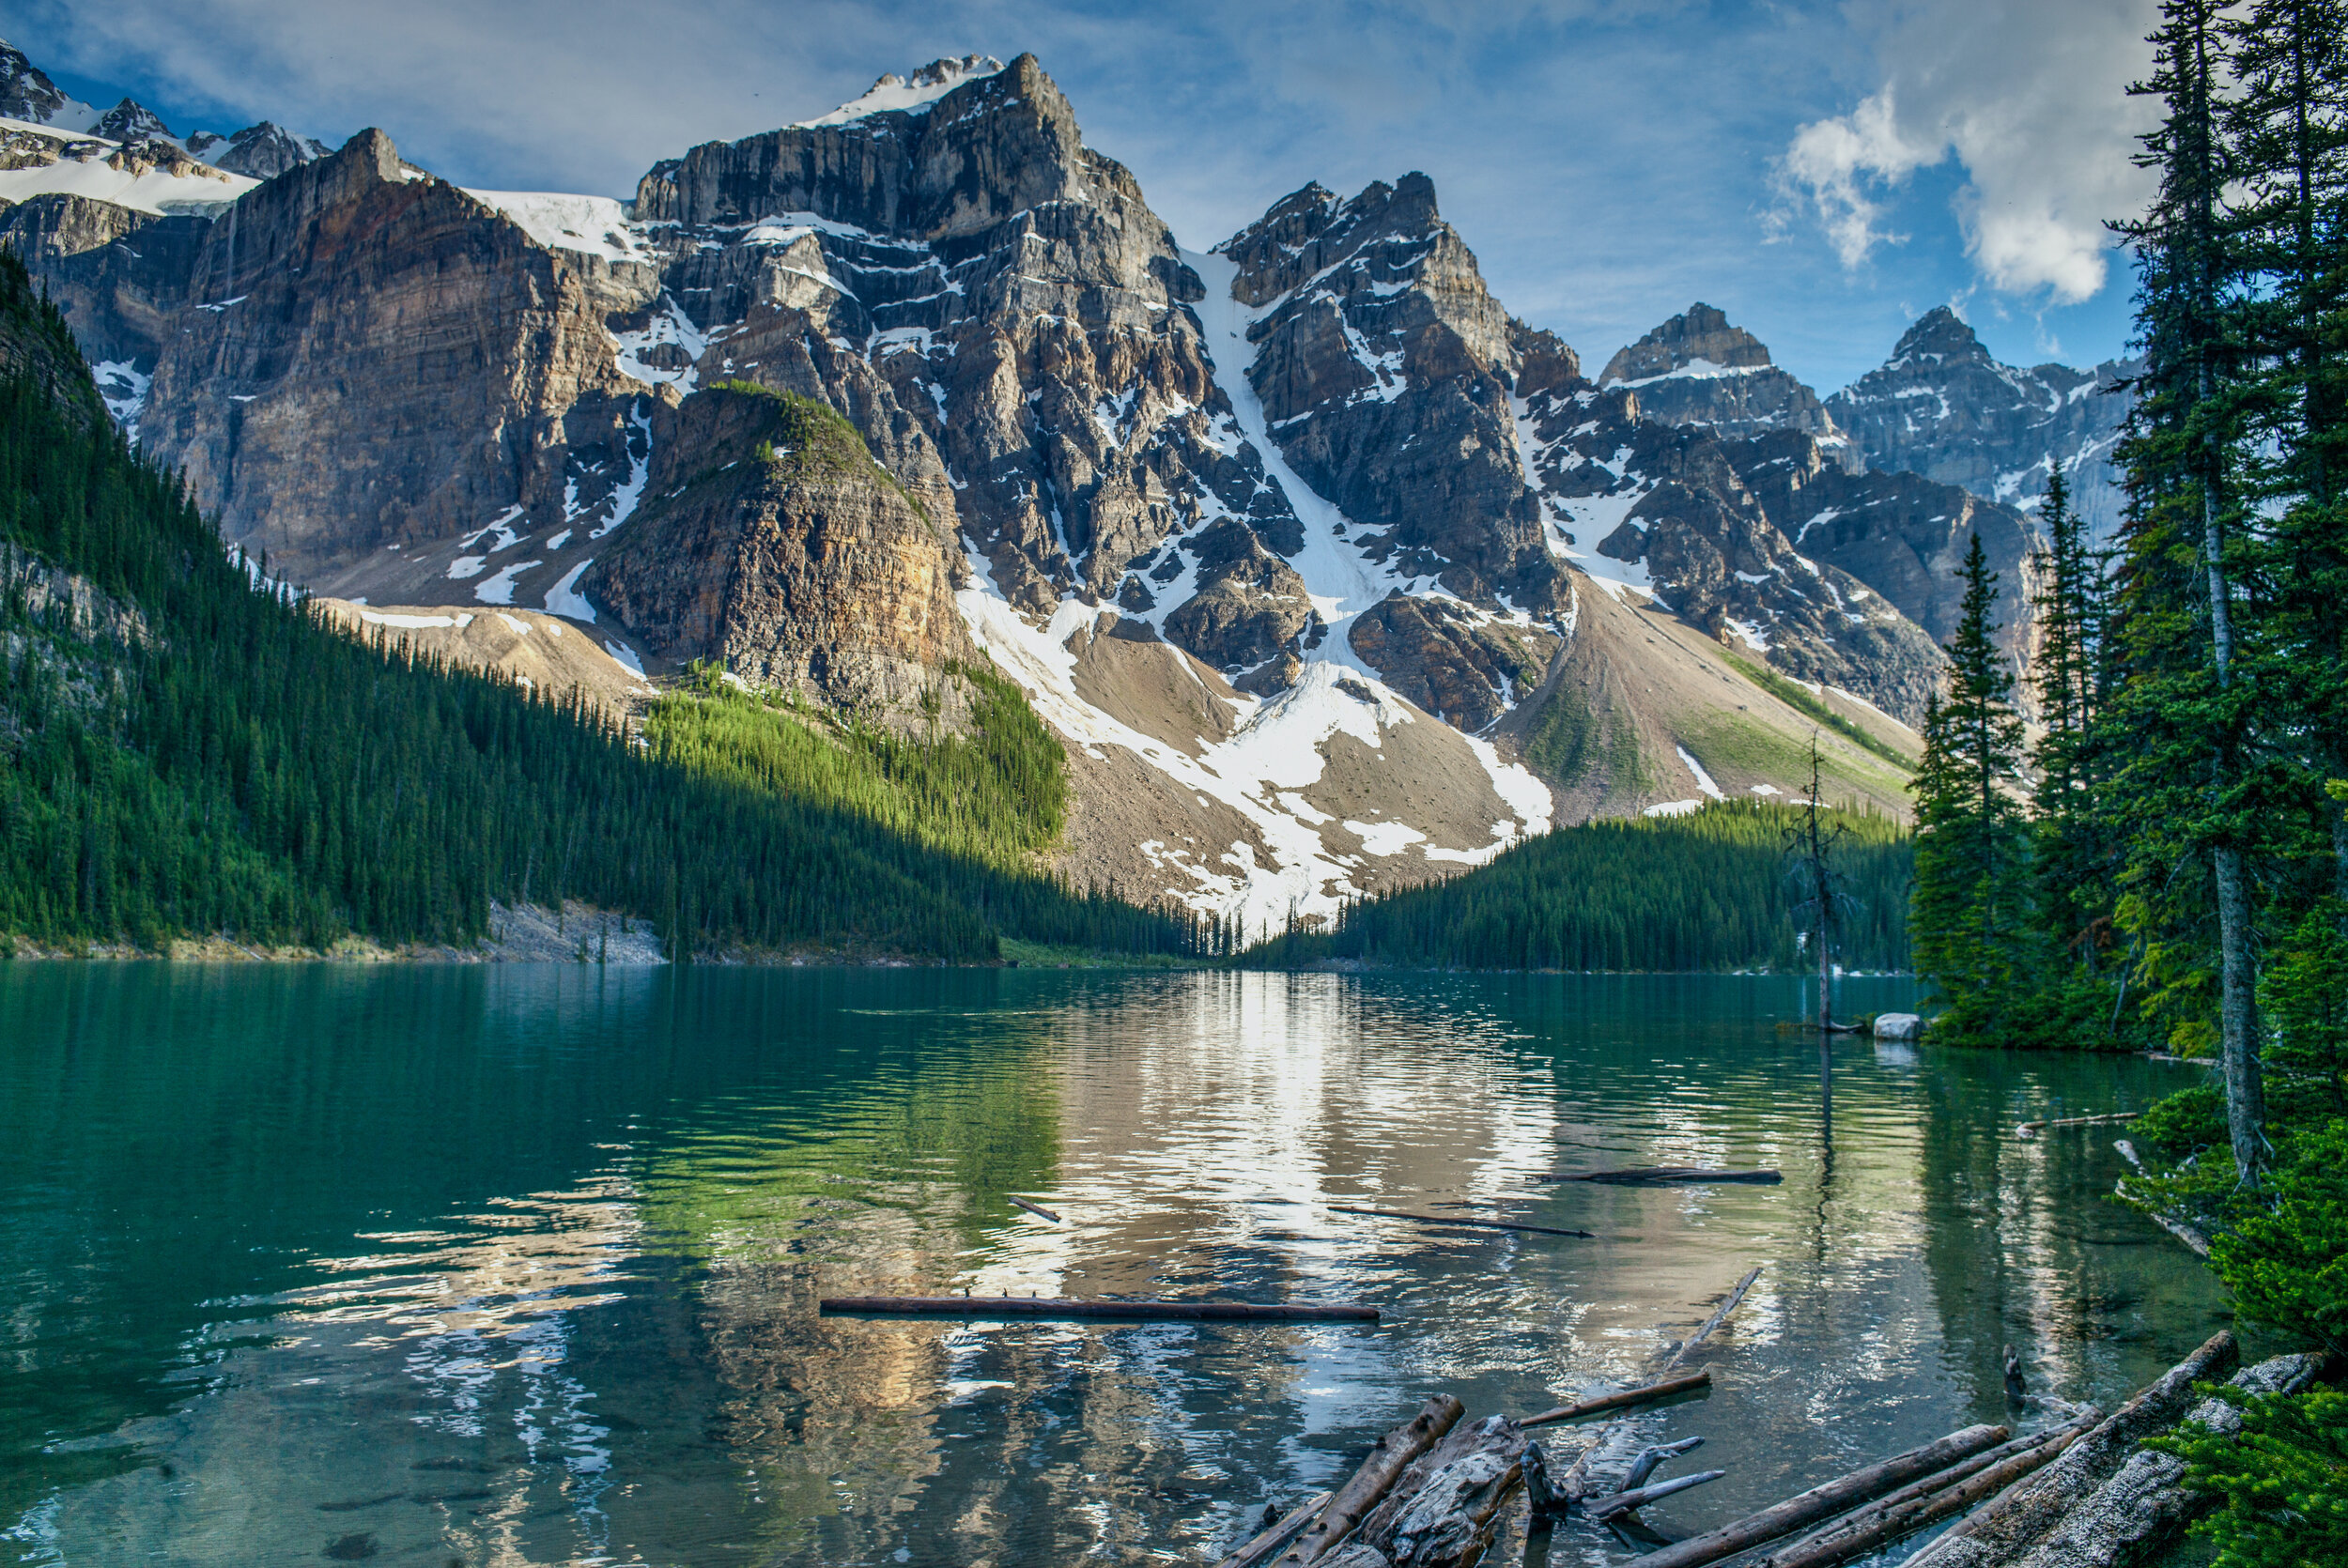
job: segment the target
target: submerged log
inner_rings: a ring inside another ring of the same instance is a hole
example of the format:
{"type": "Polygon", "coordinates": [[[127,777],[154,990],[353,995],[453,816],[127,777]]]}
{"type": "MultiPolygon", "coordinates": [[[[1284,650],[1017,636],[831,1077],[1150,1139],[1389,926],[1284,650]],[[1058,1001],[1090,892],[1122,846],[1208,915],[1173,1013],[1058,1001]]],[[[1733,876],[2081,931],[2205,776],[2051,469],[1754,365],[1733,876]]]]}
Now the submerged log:
{"type": "Polygon", "coordinates": [[[1447,1394],[1431,1397],[1413,1419],[1382,1436],[1360,1466],[1314,1517],[1289,1550],[1276,1560],[1282,1568],[1300,1568],[1325,1559],[1378,1504],[1410,1463],[1434,1447],[1458,1422],[1465,1409],[1458,1399],[1447,1394]]]}
{"type": "Polygon", "coordinates": [[[1664,1460],[1686,1453],[1702,1445],[1706,1439],[1699,1436],[1666,1444],[1652,1445],[1643,1450],[1634,1460],[1622,1483],[1617,1489],[1617,1494],[1632,1491],[1642,1486],[1664,1460]]]}
{"type": "Polygon", "coordinates": [[[1908,1560],[1907,1568],[1970,1568],[2007,1560],[2051,1530],[2076,1499],[2093,1490],[2121,1468],[2141,1438],[2170,1427],[2192,1403],[2192,1384],[2227,1374],[2238,1360],[2238,1349],[2232,1332],[2220,1330],[2187,1358],[2072,1443],[2058,1459],[1989,1499],[1908,1560]]]}
{"type": "Polygon", "coordinates": [[[1696,1332],[1676,1346],[1659,1370],[1667,1371],[1684,1360],[1689,1353],[1701,1346],[1706,1340],[1723,1324],[1757,1280],[1760,1268],[1757,1265],[1746,1274],[1696,1332]]]}
{"type": "Polygon", "coordinates": [[[1826,1568],[1875,1551],[1905,1536],[1973,1507],[2049,1462],[2093,1425],[2100,1413],[2092,1413],[2061,1427],[2004,1443],[1913,1483],[1748,1564],[1746,1568],[1826,1568]]]}
{"type": "MultiPolygon", "coordinates": [[[[2200,1256],[2207,1258],[2211,1243],[2201,1231],[2161,1213],[2154,1212],[2151,1217],[2200,1256]]],[[[2114,1147],[2139,1175],[2148,1174],[2131,1141],[2124,1139],[2115,1140],[2114,1147]]],[[[2125,1181],[2124,1177],[2115,1187],[2115,1191],[2125,1200],[2126,1196],[2125,1181]]]]}
{"type": "Polygon", "coordinates": [[[1219,1561],[1216,1568],[1256,1568],[1269,1562],[1300,1535],[1335,1494],[1323,1491],[1315,1495],[1248,1540],[1219,1561]]]}
{"type": "Polygon", "coordinates": [[[1408,1222],[1429,1225],[1493,1229],[1583,1238],[1597,1238],[1594,1232],[1464,1216],[1450,1216],[1383,1210],[1360,1207],[1328,1205],[1329,1212],[1408,1222]]]}
{"type": "Polygon", "coordinates": [[[1523,1419],[1519,1425],[1530,1428],[1575,1419],[1600,1412],[1649,1403],[1710,1386],[1711,1376],[1708,1369],[1556,1407],[1523,1419]]]}
{"type": "Polygon", "coordinates": [[[818,1311],[823,1314],[986,1317],[1008,1316],[1126,1320],[1259,1321],[1380,1321],[1379,1309],[1352,1304],[1269,1303],[1151,1299],[1130,1300],[965,1297],[856,1297],[821,1299],[818,1311]]]}
{"type": "Polygon", "coordinates": [[[1019,1208],[1034,1214],[1057,1223],[1063,1222],[1060,1215],[1050,1209],[1013,1195],[1007,1195],[1008,1201],[1019,1208]]]}
{"type": "Polygon", "coordinates": [[[1588,1505],[1587,1512],[1591,1518],[1602,1521],[1617,1514],[1632,1512],[1661,1499],[1721,1478],[1726,1474],[1725,1469],[1712,1469],[1645,1486],[1620,1491],[1588,1505]]]}
{"type": "Polygon", "coordinates": [[[2006,1440],[2010,1434],[2004,1426],[1975,1425],[1838,1478],[1708,1533],[1680,1542],[1640,1559],[1641,1568],[1696,1568],[1800,1530],[2006,1440]]]}
{"type": "Polygon", "coordinates": [[[1572,1173],[1541,1173],[1533,1179],[1552,1183],[1584,1182],[1615,1185],[1659,1185],[1724,1183],[1776,1184],[1783,1180],[1781,1172],[1772,1168],[1722,1169],[1671,1166],[1650,1166],[1572,1173]]]}
{"type": "MultiPolygon", "coordinates": [[[[1757,1265],[1739,1280],[1700,1329],[1685,1340],[1672,1345],[1654,1365],[1654,1373],[1659,1376],[1676,1366],[1692,1350],[1699,1347],[1728,1317],[1746,1296],[1761,1271],[1757,1265]]],[[[1576,1505],[1587,1492],[1589,1468],[1597,1456],[1626,1416],[1601,1428],[1555,1484],[1568,1508],[1576,1505]]]]}

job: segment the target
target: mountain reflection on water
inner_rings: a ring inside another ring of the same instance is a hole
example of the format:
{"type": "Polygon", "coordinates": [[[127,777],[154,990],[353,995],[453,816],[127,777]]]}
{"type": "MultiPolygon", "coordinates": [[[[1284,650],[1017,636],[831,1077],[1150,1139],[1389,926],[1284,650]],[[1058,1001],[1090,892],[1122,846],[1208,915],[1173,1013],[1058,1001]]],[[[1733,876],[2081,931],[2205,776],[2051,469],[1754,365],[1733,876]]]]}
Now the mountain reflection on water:
{"type": "MultiPolygon", "coordinates": [[[[1699,1530],[1973,1420],[2008,1420],[1997,1351],[2021,1345],[2034,1389],[2110,1405],[2225,1321],[2225,1302],[2188,1255],[2107,1198],[2119,1167],[2105,1135],[2011,1136],[2025,1118],[2142,1105],[2191,1070],[2131,1060],[1964,1055],[1837,1040],[1829,1119],[1815,1039],[1773,1029],[1801,1010],[1797,982],[1767,978],[292,967],[96,964],[0,965],[0,1561],[993,1564],[1208,1560],[1265,1505],[1331,1482],[1431,1391],[1522,1415],[1635,1367],[1755,1263],[1762,1280],[1704,1359],[1719,1380],[1709,1398],[1645,1417],[1649,1435],[1702,1434],[1727,1479],[1649,1512],[1671,1529],[1699,1530]],[[971,1292],[1367,1301],[1387,1312],[1383,1327],[817,1319],[822,1294],[971,1292]],[[1646,1162],[1781,1167],[1782,1186],[1641,1189],[1534,1183],[1538,1171],[1646,1162]],[[1598,1239],[1430,1228],[1327,1211],[1348,1200],[1425,1211],[1449,1204],[1598,1233],[1598,1239]],[[1061,1212],[1058,1226],[1008,1206],[1014,1191],[1061,1212]]],[[[1849,980],[1837,1006],[1856,1012],[1909,1001],[1902,982],[1849,980]]],[[[1610,1538],[1573,1530],[1547,1546],[1552,1563],[1619,1557],[1610,1538]]]]}

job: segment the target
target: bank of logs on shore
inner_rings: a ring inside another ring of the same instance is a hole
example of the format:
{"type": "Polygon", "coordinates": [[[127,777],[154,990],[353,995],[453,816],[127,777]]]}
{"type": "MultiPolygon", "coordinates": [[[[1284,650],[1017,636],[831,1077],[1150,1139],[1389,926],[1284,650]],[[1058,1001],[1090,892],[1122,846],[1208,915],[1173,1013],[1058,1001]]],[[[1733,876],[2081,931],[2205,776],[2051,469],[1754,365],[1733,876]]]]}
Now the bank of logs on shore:
{"type": "MultiPolygon", "coordinates": [[[[2051,1422],[2023,1437],[2000,1424],[1971,1425],[1869,1465],[1703,1534],[1673,1541],[1640,1519],[1640,1509],[1725,1475],[1714,1468],[1656,1481],[1659,1468],[1701,1448],[1703,1437],[1635,1444],[1636,1425],[1665,1402],[1701,1397],[1712,1387],[1712,1371],[1684,1365],[1730,1317],[1762,1272],[1754,1267],[1729,1290],[1699,1330],[1666,1347],[1626,1387],[1518,1419],[1499,1413],[1470,1422],[1460,1399],[1441,1393],[1379,1439],[1343,1483],[1287,1509],[1268,1508],[1254,1533],[1221,1558],[1215,1568],[1475,1568],[1509,1526],[1530,1542],[1572,1520],[1607,1530],[1641,1568],[1834,1568],[1954,1519],[1902,1568],[2121,1568],[2179,1533],[2204,1499],[2182,1486],[2183,1462],[2139,1449],[2140,1440],[2190,1419],[2232,1431],[2241,1417],[2222,1400],[2195,1398],[2193,1387],[2235,1371],[2238,1346],[2222,1331],[2111,1415],[2027,1393],[2013,1347],[2006,1347],[2006,1395],[2016,1409],[2047,1411],[2051,1422]],[[1562,1468],[1534,1432],[1559,1427],[1552,1444],[1583,1439],[1562,1468]]],[[[1376,1308],[1344,1304],[963,1297],[826,1298],[823,1313],[1200,1321],[1379,1321],[1376,1308]]],[[[1777,1171],[1640,1167],[1548,1176],[1546,1180],[1651,1185],[1780,1179],[1777,1171]]],[[[2232,1377],[2248,1392],[2296,1391],[2325,1372],[2322,1355],[2275,1357],[2232,1377]]],[[[1436,1226],[1492,1228],[1575,1237],[1592,1233],[1472,1218],[1330,1205],[1332,1211],[1436,1226]]],[[[1058,1223],[1053,1212],[1014,1198],[1020,1207],[1058,1223]]]]}

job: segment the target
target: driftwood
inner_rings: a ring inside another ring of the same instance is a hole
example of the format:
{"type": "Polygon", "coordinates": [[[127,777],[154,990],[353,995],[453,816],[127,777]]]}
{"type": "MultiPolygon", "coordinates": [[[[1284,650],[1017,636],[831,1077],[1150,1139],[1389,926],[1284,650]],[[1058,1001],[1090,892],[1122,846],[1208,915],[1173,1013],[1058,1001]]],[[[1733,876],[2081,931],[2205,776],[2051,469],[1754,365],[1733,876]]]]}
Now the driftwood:
{"type": "Polygon", "coordinates": [[[2101,1414],[2092,1413],[2060,1427],[2002,1444],[1905,1486],[1794,1543],[1750,1562],[1745,1568],[1827,1568],[1874,1551],[1940,1520],[1967,1511],[2052,1460],[2092,1427],[2101,1414]]]}
{"type": "MultiPolygon", "coordinates": [[[[1695,1333],[1671,1346],[1655,1363],[1651,1375],[1659,1376],[1671,1371],[1712,1334],[1738,1306],[1760,1275],[1757,1266],[1741,1278],[1695,1333]]],[[[1589,1468],[1619,1425],[1623,1418],[1601,1428],[1554,1485],[1566,1507],[1572,1508],[1587,1494],[1589,1468]]]]}
{"type": "Polygon", "coordinates": [[[1638,1454],[1618,1489],[1617,1494],[1634,1490],[1642,1486],[1664,1460],[1686,1453],[1702,1445],[1705,1440],[1702,1437],[1691,1437],[1672,1443],[1648,1446],[1638,1454]]]}
{"type": "Polygon", "coordinates": [[[1711,1378],[1709,1369],[1595,1397],[1525,1418],[1518,1423],[1524,1428],[1552,1424],[1606,1411],[1645,1404],[1710,1386],[1711,1378]]]}
{"type": "Polygon", "coordinates": [[[1712,1469],[1642,1487],[1623,1490],[1587,1505],[1586,1512],[1591,1518],[1602,1521],[1614,1515],[1632,1512],[1663,1498],[1719,1479],[1726,1474],[1725,1469],[1712,1469]]]}
{"type": "Polygon", "coordinates": [[[1382,1436],[1355,1472],[1319,1511],[1290,1549],[1276,1560],[1282,1568],[1297,1568],[1322,1560],[1382,1499],[1411,1462],[1436,1445],[1458,1422],[1465,1409],[1458,1399],[1447,1394],[1431,1397],[1413,1419],[1382,1436]]]}
{"type": "Polygon", "coordinates": [[[1056,1223],[1063,1222],[1060,1215],[1050,1209],[1012,1195],[1007,1195],[1008,1201],[1017,1207],[1043,1218],[1056,1223]]]}
{"type": "Polygon", "coordinates": [[[1216,1568],[1257,1568],[1272,1560],[1298,1536],[1331,1499],[1334,1493],[1323,1491],[1315,1495],[1251,1538],[1219,1561],[1216,1568]]]}
{"type": "MultiPolygon", "coordinates": [[[[1963,1537],[1944,1555],[1934,1552],[1939,1543],[1909,1560],[2009,1564],[2014,1568],[2108,1568],[2151,1557],[2191,1518],[2214,1504],[2211,1497],[2184,1487],[2185,1461],[2138,1448],[2089,1490],[2063,1495],[2060,1511],[2035,1538],[2015,1541],[1998,1551],[1980,1530],[1963,1537]]],[[[2252,1393],[2294,1391],[2309,1383],[2324,1364],[2320,1354],[2278,1357],[2236,1375],[2232,1383],[2252,1393]]],[[[2240,1413],[2220,1399],[2206,1399],[2180,1414],[2221,1433],[2239,1430],[2240,1413]]],[[[2056,1468],[2049,1466],[2031,1490],[2041,1497],[2055,1491],[2056,1468]]]]}
{"type": "Polygon", "coordinates": [[[2057,1460],[1991,1499],[1908,1560],[1907,1568],[1974,1568],[2010,1561],[2053,1529],[2075,1499],[2093,1491],[2123,1466],[2140,1439],[2171,1426],[2192,1404],[2192,1384],[2226,1375],[2238,1361],[2238,1348],[2232,1333],[2220,1330],[2187,1358],[2072,1443],[2057,1460]]]}
{"type": "Polygon", "coordinates": [[[1168,1300],[1161,1299],[1124,1300],[962,1296],[958,1297],[859,1297],[821,1299],[818,1311],[823,1314],[952,1316],[988,1318],[1007,1316],[1128,1320],[1257,1321],[1380,1321],[1378,1309],[1359,1305],[1168,1300]]]}
{"type": "Polygon", "coordinates": [[[1384,1210],[1357,1207],[1328,1205],[1329,1212],[1402,1221],[1429,1225],[1493,1229],[1583,1238],[1596,1238],[1594,1232],[1464,1216],[1449,1216],[1384,1210]]]}
{"type": "Polygon", "coordinates": [[[1353,1538],[1324,1562],[1324,1568],[1462,1568],[1480,1560],[1488,1551],[1502,1512],[1522,1480],[1522,1459],[1529,1446],[1519,1424],[1498,1415],[1456,1428],[1437,1446],[1406,1468],[1379,1507],[1364,1519],[1353,1538]]]}
{"type": "Polygon", "coordinates": [[[2011,1435],[2004,1426],[1975,1425],[1841,1477],[1710,1532],[1665,1547],[1640,1559],[1641,1568],[1697,1568],[1814,1525],[2004,1441],[2011,1435]]]}
{"type": "Polygon", "coordinates": [[[1658,1185],[1722,1183],[1780,1184],[1783,1176],[1777,1169],[1760,1168],[1728,1170],[1671,1166],[1653,1166],[1571,1173],[1545,1173],[1536,1176],[1535,1180],[1556,1183],[1583,1182],[1615,1185],[1658,1185]]]}
{"type": "MultiPolygon", "coordinates": [[[[2210,1248],[2209,1240],[2201,1232],[2166,1215],[2155,1212],[2150,1217],[2199,1255],[2207,1257],[2210,1248]]],[[[2131,1141],[2126,1139],[2115,1140],[2114,1146],[2133,1169],[2140,1175],[2148,1174],[2131,1141]]],[[[2126,1197],[2124,1178],[2114,1187],[2123,1197],[2126,1197]]]]}

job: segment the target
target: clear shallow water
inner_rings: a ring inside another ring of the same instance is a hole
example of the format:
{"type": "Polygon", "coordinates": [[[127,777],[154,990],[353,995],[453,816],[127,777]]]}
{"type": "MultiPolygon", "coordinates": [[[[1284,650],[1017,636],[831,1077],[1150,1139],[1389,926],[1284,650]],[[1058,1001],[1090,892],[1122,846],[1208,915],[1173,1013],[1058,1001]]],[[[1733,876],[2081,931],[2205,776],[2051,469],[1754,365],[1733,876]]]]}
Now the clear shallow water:
{"type": "MultiPolygon", "coordinates": [[[[0,974],[0,1562],[1042,1564],[1211,1560],[1248,1515],[1331,1481],[1431,1391],[1522,1415],[1639,1364],[1755,1263],[1762,1281],[1706,1355],[1715,1391],[1645,1419],[1649,1438],[1701,1433],[1727,1479],[1649,1511],[1669,1529],[1696,1530],[1974,1420],[2006,1420],[1998,1346],[2021,1345],[2034,1387],[2110,1406],[2228,1319],[2200,1267],[2152,1226],[2104,1200],[2120,1170],[2107,1135],[2012,1139],[2021,1119],[2140,1106],[2188,1070],[2127,1060],[1959,1055],[1838,1040],[1828,1115],[1815,1040],[1774,1032],[1801,1004],[1790,979],[1256,976],[15,964],[0,974]],[[1366,1300],[1387,1311],[1383,1327],[904,1323],[815,1318],[821,1294],[969,1291],[1366,1300]],[[1777,1165],[1783,1186],[1650,1190],[1532,1184],[1532,1172],[1641,1162],[1777,1165]],[[1599,1240],[1435,1230],[1326,1212],[1348,1200],[1422,1209],[1447,1203],[1600,1233],[1599,1240]],[[1012,1191],[1061,1211],[1058,1227],[1010,1207],[1012,1191]]],[[[1837,1006],[1857,1012],[1908,1002],[1901,982],[1851,980],[1837,1006]]],[[[1620,1559],[1608,1536],[1560,1531],[1547,1561],[1620,1559]]]]}

